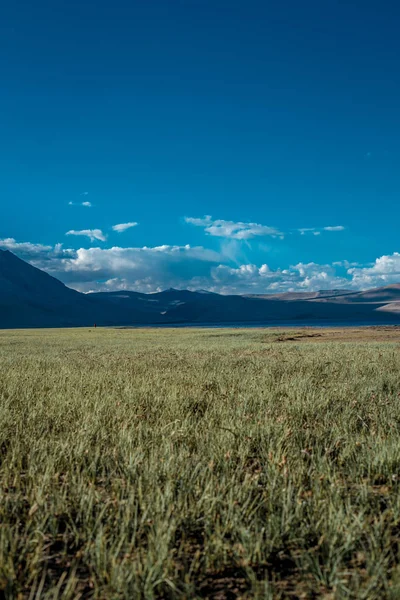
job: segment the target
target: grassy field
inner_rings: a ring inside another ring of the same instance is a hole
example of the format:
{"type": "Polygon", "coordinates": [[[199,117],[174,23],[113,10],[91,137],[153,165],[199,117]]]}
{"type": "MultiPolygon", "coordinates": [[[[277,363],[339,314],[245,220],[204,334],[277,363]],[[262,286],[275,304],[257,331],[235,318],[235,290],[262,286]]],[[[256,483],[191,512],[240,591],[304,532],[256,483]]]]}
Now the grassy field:
{"type": "Polygon", "coordinates": [[[0,332],[0,599],[51,599],[254,598],[400,598],[400,333],[395,328],[360,331],[196,330],[55,330],[0,332]]]}

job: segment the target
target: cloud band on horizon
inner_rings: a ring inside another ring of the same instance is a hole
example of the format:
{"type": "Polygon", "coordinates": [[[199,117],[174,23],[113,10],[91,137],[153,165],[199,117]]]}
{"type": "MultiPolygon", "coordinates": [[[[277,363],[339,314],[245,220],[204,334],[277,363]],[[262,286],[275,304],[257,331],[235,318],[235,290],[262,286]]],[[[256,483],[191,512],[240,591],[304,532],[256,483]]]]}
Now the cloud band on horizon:
{"type": "Polygon", "coordinates": [[[372,263],[361,265],[353,262],[339,261],[330,264],[306,263],[301,262],[284,268],[271,268],[265,263],[259,265],[248,263],[236,266],[222,253],[202,247],[161,245],[155,247],[69,248],[63,248],[61,244],[51,246],[26,242],[18,242],[12,238],[0,239],[0,248],[8,249],[35,266],[44,270],[74,288],[83,291],[130,289],[146,292],[152,292],[171,287],[206,290],[222,293],[275,293],[287,291],[315,291],[321,289],[345,288],[354,290],[396,283],[400,280],[400,252],[381,256],[372,263]]]}

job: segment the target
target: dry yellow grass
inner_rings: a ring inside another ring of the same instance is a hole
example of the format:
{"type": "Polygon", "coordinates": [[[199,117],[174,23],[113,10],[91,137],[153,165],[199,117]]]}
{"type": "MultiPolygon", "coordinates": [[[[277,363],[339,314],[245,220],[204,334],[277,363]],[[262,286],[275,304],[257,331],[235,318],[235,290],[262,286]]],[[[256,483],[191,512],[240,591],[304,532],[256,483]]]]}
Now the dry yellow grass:
{"type": "Polygon", "coordinates": [[[0,595],[5,598],[130,598],[400,598],[400,348],[397,330],[240,330],[138,330],[79,330],[0,331],[0,595]],[[321,332],[317,338],[303,336],[321,332]]]}

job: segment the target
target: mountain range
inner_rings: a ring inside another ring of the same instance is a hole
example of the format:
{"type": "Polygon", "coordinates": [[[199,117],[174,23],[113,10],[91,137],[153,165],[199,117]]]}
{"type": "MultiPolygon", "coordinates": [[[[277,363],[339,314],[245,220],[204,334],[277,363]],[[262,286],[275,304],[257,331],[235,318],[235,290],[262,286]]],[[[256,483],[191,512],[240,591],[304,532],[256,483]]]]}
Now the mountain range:
{"type": "Polygon", "coordinates": [[[147,294],[131,291],[104,292],[84,294],[69,288],[52,276],[22,260],[9,251],[0,250],[0,328],[91,326],[95,323],[100,326],[114,326],[217,323],[277,323],[310,324],[314,323],[400,324],[400,283],[364,291],[338,290],[323,290],[316,292],[289,292],[277,294],[222,295],[201,290],[195,291],[170,289],[162,292],[147,294]]]}

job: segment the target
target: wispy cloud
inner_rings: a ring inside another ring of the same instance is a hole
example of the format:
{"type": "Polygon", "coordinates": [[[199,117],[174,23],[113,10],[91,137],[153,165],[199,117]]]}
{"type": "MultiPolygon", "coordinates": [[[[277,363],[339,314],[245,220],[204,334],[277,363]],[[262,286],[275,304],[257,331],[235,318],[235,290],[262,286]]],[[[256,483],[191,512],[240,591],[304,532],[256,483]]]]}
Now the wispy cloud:
{"type": "Polygon", "coordinates": [[[328,226],[320,228],[300,228],[296,231],[300,233],[300,235],[312,234],[316,236],[320,235],[323,231],[337,232],[345,230],[345,227],[341,225],[337,226],[328,226]]]}
{"type": "Polygon", "coordinates": [[[209,215],[207,215],[202,218],[185,217],[185,222],[196,226],[203,227],[206,233],[212,236],[241,240],[247,240],[259,236],[264,236],[283,237],[283,233],[278,230],[277,228],[256,223],[236,222],[224,220],[215,220],[209,215]]]}
{"type": "Polygon", "coordinates": [[[100,229],[86,229],[82,230],[70,230],[65,234],[67,235],[80,236],[84,236],[89,237],[89,238],[92,242],[96,240],[104,242],[106,241],[107,237],[100,229]]]}
{"type": "MultiPolygon", "coordinates": [[[[283,239],[286,233],[277,228],[253,222],[238,222],[223,220],[215,220],[209,214],[201,218],[185,217],[185,222],[198,227],[202,227],[207,234],[212,236],[238,240],[248,240],[259,236],[264,237],[270,236],[271,237],[283,239]]],[[[342,231],[346,228],[341,225],[337,226],[315,227],[308,227],[300,228],[287,232],[290,233],[297,232],[301,235],[311,234],[318,237],[324,231],[328,231],[335,232],[342,231]]]]}
{"type": "Polygon", "coordinates": [[[76,206],[91,207],[93,206],[91,202],[89,201],[85,201],[77,203],[70,201],[68,204],[71,206],[76,206]]]}
{"type": "Polygon", "coordinates": [[[111,227],[115,231],[120,233],[125,231],[138,225],[138,223],[136,222],[129,222],[125,223],[117,224],[111,227]]]}
{"type": "Polygon", "coordinates": [[[304,234],[315,232],[315,228],[299,228],[297,231],[302,235],[306,235],[304,234]]]}

